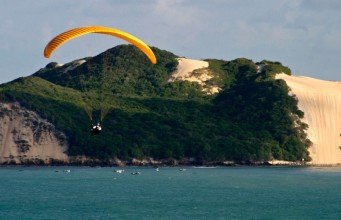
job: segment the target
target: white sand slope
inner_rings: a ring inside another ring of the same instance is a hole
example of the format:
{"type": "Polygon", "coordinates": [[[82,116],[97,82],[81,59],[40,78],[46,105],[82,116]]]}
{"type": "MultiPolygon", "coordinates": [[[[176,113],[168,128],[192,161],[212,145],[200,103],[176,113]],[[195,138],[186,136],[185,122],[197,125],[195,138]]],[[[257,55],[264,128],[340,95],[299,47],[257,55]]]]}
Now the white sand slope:
{"type": "Polygon", "coordinates": [[[341,164],[341,94],[341,82],[326,81],[307,77],[295,76],[291,76],[284,74],[279,74],[275,78],[285,80],[288,85],[291,89],[291,93],[296,95],[298,99],[298,107],[305,113],[303,121],[309,125],[307,132],[308,133],[308,137],[313,143],[313,144],[309,151],[312,158],[312,164],[329,165],[341,164]]]}
{"type": "Polygon", "coordinates": [[[182,80],[186,80],[194,82],[198,82],[200,84],[205,80],[212,77],[204,76],[204,78],[200,79],[191,75],[192,72],[197,69],[206,68],[209,66],[208,62],[199,60],[188,59],[184,58],[178,58],[178,64],[177,69],[172,75],[172,79],[171,77],[170,81],[173,81],[177,79],[182,80]]]}
{"type": "Polygon", "coordinates": [[[197,82],[199,84],[204,87],[203,91],[209,94],[213,94],[219,92],[220,88],[219,88],[215,86],[206,86],[206,81],[214,77],[212,73],[208,70],[209,63],[206,61],[197,60],[184,58],[178,58],[179,65],[178,63],[177,69],[172,75],[172,76],[169,80],[169,82],[173,82],[178,80],[183,81],[197,82]],[[195,72],[196,70],[200,70],[199,72],[195,72]]]}

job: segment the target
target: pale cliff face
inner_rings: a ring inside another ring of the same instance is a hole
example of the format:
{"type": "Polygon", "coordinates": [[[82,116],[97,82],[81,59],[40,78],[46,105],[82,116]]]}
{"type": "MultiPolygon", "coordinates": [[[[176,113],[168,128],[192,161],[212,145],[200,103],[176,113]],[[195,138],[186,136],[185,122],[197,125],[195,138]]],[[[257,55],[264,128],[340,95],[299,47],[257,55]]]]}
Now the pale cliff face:
{"type": "Polygon", "coordinates": [[[307,77],[291,76],[284,74],[280,74],[275,78],[285,80],[287,84],[291,89],[291,93],[296,95],[298,99],[298,106],[304,113],[304,117],[303,122],[307,123],[309,127],[307,131],[308,137],[313,143],[309,150],[312,158],[312,164],[324,164],[326,165],[341,164],[341,82],[334,82],[315,79],[307,77]]]}
{"type": "Polygon", "coordinates": [[[0,164],[12,162],[14,161],[19,164],[21,163],[34,162],[41,160],[46,164],[50,163],[50,159],[57,160],[67,163],[68,157],[65,152],[67,149],[67,145],[66,136],[61,132],[56,130],[54,126],[46,120],[42,118],[34,112],[26,109],[15,103],[4,104],[0,102],[0,164]]]}

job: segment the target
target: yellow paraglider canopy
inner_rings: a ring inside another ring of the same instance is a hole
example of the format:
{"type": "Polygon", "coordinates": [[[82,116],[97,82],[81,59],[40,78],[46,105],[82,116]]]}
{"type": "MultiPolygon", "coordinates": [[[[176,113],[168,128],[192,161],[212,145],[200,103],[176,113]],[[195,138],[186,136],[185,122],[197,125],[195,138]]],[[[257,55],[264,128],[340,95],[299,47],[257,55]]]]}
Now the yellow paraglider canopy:
{"type": "Polygon", "coordinates": [[[94,33],[110,35],[120,38],[134,45],[138,48],[148,57],[152,64],[155,64],[157,61],[155,56],[153,52],[149,46],[141,40],[134,36],[126,32],[120,30],[102,26],[88,26],[82,27],[72,29],[58,35],[51,40],[46,46],[44,50],[44,57],[49,58],[54,51],[60,46],[70,40],[87,34],[94,33]]]}

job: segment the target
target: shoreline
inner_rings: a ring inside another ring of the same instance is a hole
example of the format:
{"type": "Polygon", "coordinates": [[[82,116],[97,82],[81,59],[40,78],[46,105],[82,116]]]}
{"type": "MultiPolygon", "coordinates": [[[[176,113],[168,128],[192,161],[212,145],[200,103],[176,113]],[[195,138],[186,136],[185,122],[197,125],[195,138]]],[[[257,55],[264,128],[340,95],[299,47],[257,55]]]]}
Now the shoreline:
{"type": "Polygon", "coordinates": [[[301,161],[289,161],[272,159],[268,161],[238,161],[226,160],[208,161],[192,157],[188,157],[180,159],[169,158],[157,159],[151,157],[147,157],[140,159],[133,158],[121,159],[115,157],[103,159],[88,157],[84,155],[79,155],[77,156],[69,156],[66,160],[62,160],[51,158],[47,158],[43,159],[39,158],[26,158],[26,159],[14,157],[4,160],[0,160],[0,166],[75,166],[82,167],[80,166],[91,167],[132,167],[130,166],[139,167],[179,167],[183,166],[206,167],[236,167],[240,166],[261,167],[259,166],[268,167],[274,167],[278,166],[285,167],[340,167],[341,164],[316,164],[311,162],[301,161]]]}
{"type": "Polygon", "coordinates": [[[202,167],[202,168],[225,167],[341,167],[341,164],[322,164],[300,163],[295,162],[289,163],[279,163],[273,164],[269,162],[239,163],[235,162],[231,163],[223,163],[219,162],[215,163],[178,163],[174,164],[170,163],[130,163],[132,162],[116,164],[118,163],[108,163],[104,161],[98,162],[89,161],[75,162],[68,163],[58,161],[60,162],[44,163],[40,163],[42,162],[36,163],[32,162],[26,163],[1,163],[0,167],[64,167],[62,166],[69,167],[148,167],[152,168],[161,167],[192,167],[197,168],[202,167]]]}

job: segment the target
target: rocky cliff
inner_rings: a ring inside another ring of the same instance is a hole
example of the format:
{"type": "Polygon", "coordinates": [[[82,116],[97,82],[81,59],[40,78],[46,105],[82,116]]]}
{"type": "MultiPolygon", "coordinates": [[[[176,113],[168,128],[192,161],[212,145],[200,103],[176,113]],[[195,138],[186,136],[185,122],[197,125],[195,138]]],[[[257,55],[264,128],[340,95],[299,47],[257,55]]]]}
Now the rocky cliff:
{"type": "Polygon", "coordinates": [[[67,147],[67,140],[65,134],[55,129],[54,125],[42,118],[34,112],[26,109],[15,103],[0,103],[0,164],[31,164],[29,163],[38,164],[44,163],[47,164],[55,162],[65,162],[69,159],[66,153],[67,147]]]}

